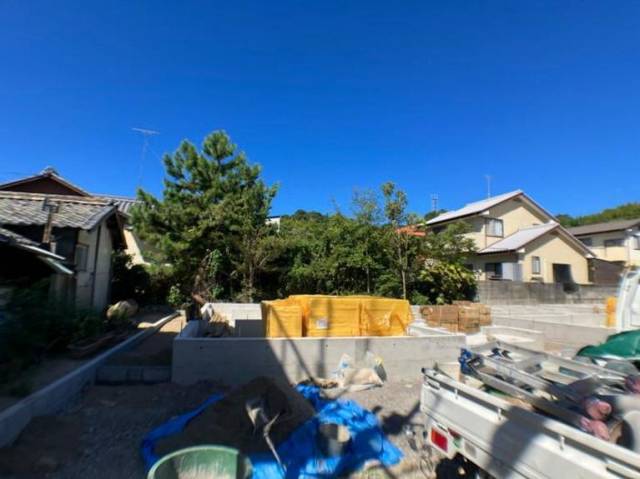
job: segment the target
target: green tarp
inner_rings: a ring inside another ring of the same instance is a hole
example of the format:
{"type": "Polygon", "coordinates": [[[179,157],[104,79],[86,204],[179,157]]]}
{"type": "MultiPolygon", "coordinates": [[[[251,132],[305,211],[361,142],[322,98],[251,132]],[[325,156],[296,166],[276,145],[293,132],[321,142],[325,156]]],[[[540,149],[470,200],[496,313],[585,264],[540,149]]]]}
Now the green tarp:
{"type": "Polygon", "coordinates": [[[578,351],[577,356],[623,359],[640,360],[640,330],[633,330],[620,333],[609,336],[605,342],[596,346],[593,345],[587,346],[578,351]]]}

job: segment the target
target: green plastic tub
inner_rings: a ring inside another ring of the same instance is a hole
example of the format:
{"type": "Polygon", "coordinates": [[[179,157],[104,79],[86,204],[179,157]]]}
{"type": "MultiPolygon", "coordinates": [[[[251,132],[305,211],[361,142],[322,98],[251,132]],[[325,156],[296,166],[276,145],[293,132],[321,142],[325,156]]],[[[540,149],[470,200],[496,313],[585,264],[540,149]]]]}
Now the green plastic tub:
{"type": "Polygon", "coordinates": [[[163,457],[152,466],[146,479],[249,479],[252,474],[251,464],[248,458],[235,449],[222,446],[210,445],[202,445],[178,450],[163,457]]]}

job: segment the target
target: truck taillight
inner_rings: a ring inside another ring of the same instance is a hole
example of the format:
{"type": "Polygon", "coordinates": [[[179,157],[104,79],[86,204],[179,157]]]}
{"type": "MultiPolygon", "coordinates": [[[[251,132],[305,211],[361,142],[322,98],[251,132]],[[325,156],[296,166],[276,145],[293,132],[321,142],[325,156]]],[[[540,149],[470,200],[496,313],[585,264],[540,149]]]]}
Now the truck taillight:
{"type": "Polygon", "coordinates": [[[446,453],[448,452],[448,439],[446,435],[436,429],[435,427],[431,429],[430,437],[431,443],[446,453]]]}

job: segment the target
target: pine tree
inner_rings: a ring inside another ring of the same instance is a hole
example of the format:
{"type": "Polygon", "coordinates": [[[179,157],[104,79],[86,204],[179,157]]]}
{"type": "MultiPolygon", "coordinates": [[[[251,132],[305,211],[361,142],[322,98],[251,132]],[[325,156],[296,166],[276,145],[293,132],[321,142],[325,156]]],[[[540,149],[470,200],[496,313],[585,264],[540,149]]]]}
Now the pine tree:
{"type": "Polygon", "coordinates": [[[183,292],[200,302],[220,296],[232,298],[238,295],[252,300],[256,271],[264,265],[264,256],[256,245],[270,233],[265,222],[278,187],[266,185],[260,178],[260,166],[248,164],[244,153],[239,151],[224,131],[216,131],[206,136],[200,152],[191,142],[184,140],[175,153],[165,155],[163,159],[166,171],[163,194],[161,200],[140,189],[138,193],[139,204],[132,211],[132,221],[141,238],[158,251],[158,260],[172,265],[175,278],[183,292]]]}

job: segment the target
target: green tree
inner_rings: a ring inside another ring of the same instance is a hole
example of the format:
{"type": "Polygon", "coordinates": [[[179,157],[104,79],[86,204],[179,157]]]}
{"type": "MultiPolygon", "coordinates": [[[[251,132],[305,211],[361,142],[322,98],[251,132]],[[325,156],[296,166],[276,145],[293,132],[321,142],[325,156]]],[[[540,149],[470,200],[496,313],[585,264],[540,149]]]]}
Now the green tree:
{"type": "Polygon", "coordinates": [[[175,275],[174,282],[199,302],[213,299],[213,294],[229,298],[239,296],[252,299],[254,295],[256,271],[263,267],[266,260],[261,248],[255,246],[271,233],[265,225],[271,202],[277,191],[275,186],[268,187],[260,178],[260,166],[249,164],[244,153],[239,151],[224,131],[216,131],[206,136],[200,152],[191,142],[184,140],[175,153],[165,155],[163,159],[166,171],[163,194],[161,200],[140,189],[138,193],[139,204],[132,210],[132,221],[142,239],[152,244],[160,254],[159,261],[171,264],[175,275]]]}
{"type": "Polygon", "coordinates": [[[476,246],[473,240],[464,236],[469,230],[469,224],[462,222],[455,222],[436,234],[427,234],[423,245],[425,258],[416,285],[414,302],[425,302],[435,304],[449,303],[454,300],[472,299],[474,295],[476,286],[476,278],[474,273],[466,267],[465,263],[469,256],[475,253],[476,246]],[[420,300],[416,300],[419,295],[420,300]]]}
{"type": "Polygon", "coordinates": [[[384,199],[384,213],[386,221],[385,230],[391,268],[396,271],[399,278],[402,298],[407,299],[408,284],[411,278],[409,277],[419,253],[421,238],[413,234],[407,227],[412,227],[418,223],[418,218],[414,215],[409,215],[406,210],[408,201],[405,193],[397,188],[391,181],[382,185],[382,191],[384,199]]]}
{"type": "Polygon", "coordinates": [[[365,293],[370,294],[373,290],[373,283],[375,276],[379,273],[382,268],[380,253],[382,244],[381,239],[381,230],[380,226],[383,216],[379,202],[379,198],[375,191],[371,190],[356,190],[353,195],[352,202],[352,209],[357,230],[356,234],[357,238],[354,254],[358,256],[365,274],[365,293]]]}

